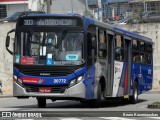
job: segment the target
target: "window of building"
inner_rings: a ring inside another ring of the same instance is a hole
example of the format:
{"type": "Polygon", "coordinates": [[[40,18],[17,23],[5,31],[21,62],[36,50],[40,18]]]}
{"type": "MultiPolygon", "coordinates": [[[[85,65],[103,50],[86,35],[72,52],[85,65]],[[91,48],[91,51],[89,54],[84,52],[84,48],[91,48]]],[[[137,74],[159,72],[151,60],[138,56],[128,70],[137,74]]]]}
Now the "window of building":
{"type": "Polygon", "coordinates": [[[7,17],[6,6],[7,5],[0,5],[0,19],[2,19],[6,17],[7,17]]]}

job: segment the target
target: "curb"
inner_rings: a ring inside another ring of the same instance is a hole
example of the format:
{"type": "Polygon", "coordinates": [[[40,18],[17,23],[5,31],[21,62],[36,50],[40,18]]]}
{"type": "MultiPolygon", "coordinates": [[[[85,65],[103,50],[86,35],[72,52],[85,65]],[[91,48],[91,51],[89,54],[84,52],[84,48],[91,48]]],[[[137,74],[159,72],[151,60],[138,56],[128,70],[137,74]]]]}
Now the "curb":
{"type": "Polygon", "coordinates": [[[152,91],[148,91],[145,93],[143,94],[160,94],[160,90],[150,90],[152,91]]]}
{"type": "Polygon", "coordinates": [[[12,98],[14,96],[12,95],[0,95],[0,98],[12,98]]]}

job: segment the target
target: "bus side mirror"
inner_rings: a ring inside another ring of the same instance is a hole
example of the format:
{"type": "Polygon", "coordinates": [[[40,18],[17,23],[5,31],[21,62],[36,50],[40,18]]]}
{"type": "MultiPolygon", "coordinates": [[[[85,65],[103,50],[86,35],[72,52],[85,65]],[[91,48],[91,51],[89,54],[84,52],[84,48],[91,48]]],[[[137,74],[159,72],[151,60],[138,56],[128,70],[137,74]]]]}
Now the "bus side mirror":
{"type": "Polygon", "coordinates": [[[6,47],[8,48],[10,44],[10,36],[7,36],[6,39],[6,47]]]}
{"type": "Polygon", "coordinates": [[[10,50],[8,48],[10,44],[10,38],[9,34],[16,31],[14,30],[16,29],[14,29],[10,30],[7,34],[6,40],[6,44],[5,45],[8,52],[12,55],[13,55],[13,52],[10,50]]]}

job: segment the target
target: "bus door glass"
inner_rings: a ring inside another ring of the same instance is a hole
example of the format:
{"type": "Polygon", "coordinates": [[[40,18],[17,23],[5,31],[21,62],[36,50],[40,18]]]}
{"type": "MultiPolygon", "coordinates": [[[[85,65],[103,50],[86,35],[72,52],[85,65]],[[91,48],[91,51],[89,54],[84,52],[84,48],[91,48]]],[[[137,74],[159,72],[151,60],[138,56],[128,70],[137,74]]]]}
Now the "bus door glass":
{"type": "Polygon", "coordinates": [[[118,97],[123,96],[123,88],[124,78],[124,74],[123,74],[125,70],[124,67],[125,69],[124,58],[125,50],[125,46],[124,42],[125,43],[122,35],[117,34],[116,36],[115,34],[115,39],[114,54],[114,71],[113,86],[112,97],[118,97]]]}
{"type": "Polygon", "coordinates": [[[107,30],[107,42],[108,40],[107,44],[108,48],[107,46],[108,50],[107,48],[107,55],[108,53],[107,58],[107,75],[106,90],[106,96],[111,96],[112,94],[113,79],[114,69],[114,33],[111,31],[107,30]]]}

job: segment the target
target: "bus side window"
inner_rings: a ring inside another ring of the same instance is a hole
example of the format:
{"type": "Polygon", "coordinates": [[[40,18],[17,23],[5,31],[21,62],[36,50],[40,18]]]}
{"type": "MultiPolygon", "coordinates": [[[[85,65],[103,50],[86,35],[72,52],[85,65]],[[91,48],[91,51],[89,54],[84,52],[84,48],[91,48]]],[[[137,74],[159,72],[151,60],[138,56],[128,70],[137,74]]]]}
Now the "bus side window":
{"type": "Polygon", "coordinates": [[[140,62],[142,63],[146,63],[147,62],[146,57],[147,59],[146,54],[147,53],[140,53],[140,62]]]}
{"type": "Polygon", "coordinates": [[[146,63],[148,64],[152,64],[152,44],[146,43],[146,54],[147,52],[146,57],[146,63]]]}
{"type": "Polygon", "coordinates": [[[98,33],[98,46],[99,44],[98,53],[100,58],[106,58],[107,54],[107,49],[106,36],[106,32],[103,30],[99,30],[98,33]]]}
{"type": "Polygon", "coordinates": [[[124,59],[124,41],[122,37],[123,36],[117,35],[116,34],[115,43],[115,60],[119,61],[123,61],[124,59]]]}
{"type": "Polygon", "coordinates": [[[132,45],[132,52],[133,50],[132,55],[132,61],[136,63],[139,63],[141,59],[142,62],[142,57],[140,57],[139,50],[139,43],[141,43],[137,40],[133,40],[132,45]]]}
{"type": "Polygon", "coordinates": [[[145,51],[145,43],[144,42],[140,42],[140,51],[143,52],[145,51]]]}

